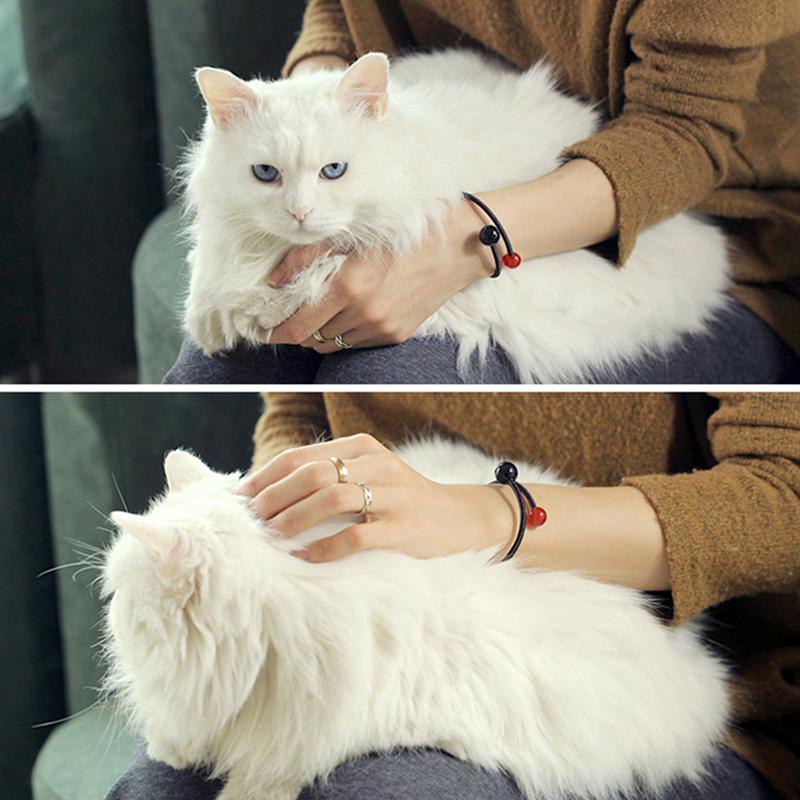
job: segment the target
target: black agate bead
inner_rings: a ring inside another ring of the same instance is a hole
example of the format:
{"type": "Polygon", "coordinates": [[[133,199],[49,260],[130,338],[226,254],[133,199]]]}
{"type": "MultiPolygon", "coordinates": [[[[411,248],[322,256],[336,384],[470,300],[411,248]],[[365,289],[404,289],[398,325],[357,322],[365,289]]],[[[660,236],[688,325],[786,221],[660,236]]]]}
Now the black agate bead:
{"type": "Polygon", "coordinates": [[[505,461],[500,463],[496,468],[495,473],[496,480],[500,483],[507,484],[517,479],[518,473],[516,465],[510,462],[505,461]]]}
{"type": "Polygon", "coordinates": [[[479,239],[482,244],[489,246],[496,244],[500,238],[499,230],[493,225],[485,225],[479,232],[479,239]]]}

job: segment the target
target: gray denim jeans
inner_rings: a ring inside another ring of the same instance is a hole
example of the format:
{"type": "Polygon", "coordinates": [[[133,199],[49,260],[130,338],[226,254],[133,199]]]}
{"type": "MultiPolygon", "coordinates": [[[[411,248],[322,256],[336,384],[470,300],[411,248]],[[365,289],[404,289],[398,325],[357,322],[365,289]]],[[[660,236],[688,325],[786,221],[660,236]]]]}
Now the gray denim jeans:
{"type": "MultiPolygon", "coordinates": [[[[467,376],[460,376],[456,369],[456,346],[454,341],[438,338],[413,338],[399,345],[369,349],[355,349],[324,356],[298,346],[245,346],[208,358],[188,340],[184,341],[179,358],[164,380],[171,384],[491,384],[518,384],[519,380],[510,362],[499,348],[491,348],[483,366],[475,363],[467,376]]],[[[761,320],[738,302],[734,301],[703,335],[687,335],[667,352],[639,360],[611,371],[584,377],[582,383],[636,384],[780,384],[800,382],[800,358],[761,320]]]]}
{"type": "MultiPolygon", "coordinates": [[[[374,754],[355,759],[338,767],[325,785],[306,788],[299,800],[524,800],[513,780],[501,773],[489,772],[436,750],[402,751],[374,754]]],[[[107,800],[213,800],[223,788],[223,781],[208,781],[202,773],[188,770],[179,771],[148,759],[143,750],[108,796],[107,800]]],[[[625,800],[777,800],[777,796],[763,779],[747,764],[729,749],[723,747],[711,765],[709,775],[702,786],[694,786],[680,781],[656,797],[650,794],[631,796],[625,800]]]]}

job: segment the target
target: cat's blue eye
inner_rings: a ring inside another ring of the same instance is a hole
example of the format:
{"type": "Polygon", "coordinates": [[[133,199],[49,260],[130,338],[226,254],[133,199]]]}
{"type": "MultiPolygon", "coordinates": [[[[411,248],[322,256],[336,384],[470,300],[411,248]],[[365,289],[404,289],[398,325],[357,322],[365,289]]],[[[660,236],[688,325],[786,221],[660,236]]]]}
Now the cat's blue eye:
{"type": "Polygon", "coordinates": [[[270,183],[276,181],[280,174],[278,170],[274,166],[265,164],[257,164],[252,167],[252,171],[255,177],[261,182],[270,183]]]}
{"type": "Polygon", "coordinates": [[[342,176],[347,171],[347,163],[343,162],[333,162],[324,166],[321,170],[321,175],[327,179],[334,180],[342,176]]]}

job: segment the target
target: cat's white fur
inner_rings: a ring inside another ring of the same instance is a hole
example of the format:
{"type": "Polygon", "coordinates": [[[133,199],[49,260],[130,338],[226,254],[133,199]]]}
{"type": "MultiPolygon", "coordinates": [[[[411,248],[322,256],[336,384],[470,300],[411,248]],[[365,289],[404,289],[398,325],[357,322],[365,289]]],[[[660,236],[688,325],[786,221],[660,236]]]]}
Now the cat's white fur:
{"type": "MultiPolygon", "coordinates": [[[[389,551],[365,551],[332,563],[310,564],[289,554],[295,544],[274,537],[234,493],[240,476],[215,474],[193,455],[175,450],[165,460],[169,490],[142,516],[114,512],[119,530],[104,571],[110,669],[108,684],[146,737],[150,756],[179,768],[201,761],[230,776],[223,800],[294,800],[301,788],[353,756],[398,747],[437,747],[489,769],[509,772],[527,798],[558,800],[566,796],[607,798],[641,785],[656,790],[679,776],[701,781],[705,762],[723,733],[727,716],[726,668],[704,648],[694,623],[671,629],[657,619],[640,593],[570,573],[519,569],[514,563],[490,564],[487,551],[422,561],[389,551]]],[[[431,439],[400,448],[404,460],[437,480],[484,482],[497,461],[467,445],[431,439]]],[[[523,481],[553,481],[555,476],[529,465],[520,466],[523,481]]],[[[309,539],[342,528],[343,519],[306,534],[309,539]]]]}
{"type": "MultiPolygon", "coordinates": [[[[201,138],[191,149],[185,165],[187,207],[192,218],[191,285],[186,307],[186,329],[208,355],[243,340],[262,345],[271,330],[306,302],[317,303],[344,257],[322,258],[284,289],[271,289],[264,278],[292,245],[330,240],[348,248],[387,248],[403,257],[461,200],[461,191],[480,192],[521,183],[551,172],[559,165],[563,149],[591,135],[600,126],[600,115],[591,105],[556,90],[553,70],[543,62],[522,73],[474,51],[453,50],[400,57],[393,63],[387,96],[388,62],[380,53],[364,56],[346,72],[323,72],[275,82],[243,81],[226,72],[205,68],[197,74],[210,112],[201,138]],[[260,184],[251,173],[252,164],[271,163],[282,171],[280,184],[260,184]],[[331,182],[319,176],[325,163],[347,162],[345,176],[331,182]],[[288,213],[298,208],[313,209],[302,226],[288,213]]],[[[473,352],[484,353],[493,341],[507,352],[524,382],[577,380],[673,345],[682,334],[700,332],[727,301],[728,259],[725,236],[718,228],[694,215],[681,213],[642,232],[624,270],[592,251],[581,250],[532,260],[494,280],[482,280],[457,293],[424,323],[416,335],[456,336],[461,369],[466,367],[473,352]]]]}

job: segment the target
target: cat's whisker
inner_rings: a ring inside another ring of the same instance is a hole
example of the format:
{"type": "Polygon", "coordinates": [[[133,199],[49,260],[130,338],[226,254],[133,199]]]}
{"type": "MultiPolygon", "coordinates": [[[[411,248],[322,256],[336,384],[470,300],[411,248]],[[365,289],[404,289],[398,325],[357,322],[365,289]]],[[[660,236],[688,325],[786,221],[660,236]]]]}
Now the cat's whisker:
{"type": "Polygon", "coordinates": [[[112,471],[111,476],[116,491],[122,504],[124,511],[128,512],[129,510],[126,502],[123,496],[118,482],[116,476],[112,471]]]}
{"type": "Polygon", "coordinates": [[[74,583],[78,575],[89,570],[102,570],[102,565],[93,565],[86,565],[72,574],[71,578],[74,583]]]}
{"type": "Polygon", "coordinates": [[[76,718],[88,712],[97,707],[101,704],[102,700],[98,699],[89,706],[77,712],[59,719],[31,725],[31,729],[39,729],[64,723],[76,718]]]}
{"type": "Polygon", "coordinates": [[[87,505],[94,511],[99,515],[106,521],[111,522],[109,515],[103,512],[99,509],[92,503],[88,500],[86,500],[87,505]]]}
{"type": "Polygon", "coordinates": [[[77,562],[73,562],[65,564],[57,565],[42,571],[36,575],[37,579],[46,575],[65,569],[84,566],[86,562],[82,561],[77,562]]]}
{"type": "MultiPolygon", "coordinates": [[[[105,551],[102,547],[71,537],[66,537],[65,540],[66,541],[73,545],[98,554],[104,555],[105,551]]],[[[102,530],[109,531],[109,529],[98,526],[97,529],[102,530]]]]}

